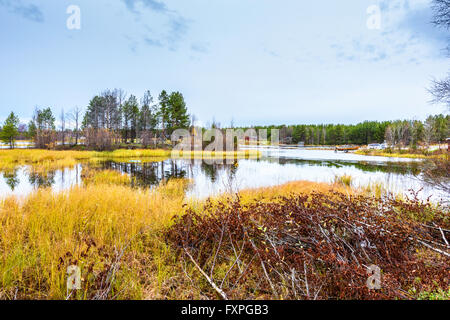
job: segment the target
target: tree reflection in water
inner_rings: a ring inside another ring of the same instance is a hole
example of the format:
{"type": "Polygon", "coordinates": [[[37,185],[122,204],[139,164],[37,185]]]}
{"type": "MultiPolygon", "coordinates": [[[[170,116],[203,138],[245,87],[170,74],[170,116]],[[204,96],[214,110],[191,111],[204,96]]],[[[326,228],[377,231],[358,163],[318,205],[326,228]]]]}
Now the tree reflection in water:
{"type": "Polygon", "coordinates": [[[14,170],[6,172],[3,173],[3,177],[5,180],[6,184],[10,187],[11,191],[14,191],[17,186],[20,182],[20,181],[17,174],[17,169],[14,169],[14,170]]]}
{"type": "Polygon", "coordinates": [[[157,185],[164,181],[174,178],[183,178],[194,179],[198,168],[213,182],[216,182],[218,175],[221,170],[227,170],[231,178],[233,178],[238,167],[237,159],[233,164],[213,163],[207,163],[197,160],[177,160],[169,159],[169,160],[158,162],[119,162],[109,161],[103,162],[100,168],[102,170],[115,170],[125,174],[129,174],[132,178],[132,187],[149,187],[157,185]]]}
{"type": "Polygon", "coordinates": [[[56,171],[47,171],[43,173],[41,172],[37,172],[35,171],[31,168],[28,174],[28,180],[31,185],[36,188],[43,188],[52,187],[55,183],[55,179],[56,171]]]}

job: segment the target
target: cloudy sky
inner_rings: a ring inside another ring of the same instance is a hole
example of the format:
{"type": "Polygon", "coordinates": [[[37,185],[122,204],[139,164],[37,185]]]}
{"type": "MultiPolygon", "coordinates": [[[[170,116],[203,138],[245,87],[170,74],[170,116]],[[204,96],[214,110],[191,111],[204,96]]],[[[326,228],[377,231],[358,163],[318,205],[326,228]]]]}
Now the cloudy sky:
{"type": "Polygon", "coordinates": [[[429,105],[430,96],[426,89],[432,78],[446,76],[450,63],[443,50],[450,35],[430,25],[431,14],[428,0],[334,0],[312,1],[285,0],[126,0],[0,0],[0,121],[13,109],[26,122],[35,106],[51,106],[57,113],[78,106],[85,107],[93,96],[108,88],[122,88],[128,93],[140,96],[149,88],[155,97],[163,89],[183,92],[190,112],[205,123],[214,119],[227,126],[233,118],[235,124],[325,123],[348,123],[366,120],[423,119],[426,115],[442,112],[444,108],[429,105]],[[77,5],[81,12],[81,30],[67,29],[67,7],[77,5]],[[366,11],[373,4],[380,8],[381,24],[379,29],[368,28],[367,20],[374,17],[366,11]]]}

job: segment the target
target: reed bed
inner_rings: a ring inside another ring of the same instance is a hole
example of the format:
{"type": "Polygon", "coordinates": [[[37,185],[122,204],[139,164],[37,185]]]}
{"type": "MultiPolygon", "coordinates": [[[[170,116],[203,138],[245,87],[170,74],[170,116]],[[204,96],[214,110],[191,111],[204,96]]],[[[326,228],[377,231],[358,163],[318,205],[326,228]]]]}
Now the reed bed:
{"type": "Polygon", "coordinates": [[[55,193],[48,189],[39,190],[21,202],[13,197],[3,200],[0,205],[0,299],[67,299],[71,293],[66,290],[66,270],[69,265],[76,265],[80,267],[84,276],[83,289],[73,294],[72,298],[83,299],[119,299],[142,298],[144,289],[141,285],[141,273],[147,268],[149,273],[155,274],[152,251],[159,247],[155,234],[156,230],[170,225],[172,217],[182,212],[184,191],[189,182],[181,180],[171,180],[154,190],[138,190],[109,183],[74,188],[62,193],[55,193]]]}
{"type": "Polygon", "coordinates": [[[87,151],[52,151],[48,150],[24,149],[23,150],[16,149],[12,150],[0,150],[0,170],[12,169],[18,166],[31,165],[38,166],[50,170],[73,166],[78,162],[87,160],[93,157],[95,153],[87,151]]]}
{"type": "MultiPolygon", "coordinates": [[[[18,166],[31,165],[42,168],[42,170],[53,170],[67,167],[71,167],[80,162],[96,162],[108,160],[113,160],[120,161],[136,159],[153,162],[156,161],[162,161],[172,157],[172,150],[121,150],[123,149],[107,152],[85,151],[58,151],[33,149],[21,150],[15,149],[13,150],[0,150],[0,171],[6,170],[10,170],[18,166]]],[[[257,151],[246,150],[246,151],[219,152],[211,151],[201,151],[183,152],[175,154],[175,158],[188,159],[251,158],[258,158],[261,154],[257,151]]]]}
{"type": "Polygon", "coordinates": [[[371,150],[361,149],[354,152],[357,154],[371,156],[377,156],[393,158],[398,158],[421,159],[440,159],[444,160],[448,159],[448,154],[446,149],[433,151],[435,152],[422,150],[422,151],[418,150],[414,152],[410,150],[398,151],[390,150],[392,151],[386,150],[371,150]]]}
{"type": "Polygon", "coordinates": [[[82,172],[82,177],[84,185],[88,186],[91,185],[119,185],[128,186],[132,183],[130,175],[121,173],[117,171],[113,170],[97,170],[89,168],[85,168],[82,172]]]}

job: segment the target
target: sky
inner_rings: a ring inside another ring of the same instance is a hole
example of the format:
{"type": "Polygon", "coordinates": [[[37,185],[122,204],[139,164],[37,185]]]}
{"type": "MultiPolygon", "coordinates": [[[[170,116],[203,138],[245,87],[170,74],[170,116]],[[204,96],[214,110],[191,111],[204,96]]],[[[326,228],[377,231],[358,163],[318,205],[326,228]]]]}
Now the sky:
{"type": "Polygon", "coordinates": [[[311,1],[284,0],[125,0],[0,0],[0,122],[13,110],[25,122],[30,119],[35,107],[52,107],[56,115],[77,106],[86,108],[90,99],[106,89],[120,88],[140,98],[149,89],[156,98],[161,90],[183,92],[190,113],[205,124],[215,121],[227,126],[232,122],[237,125],[352,123],[368,120],[423,119],[428,115],[445,112],[445,107],[430,105],[431,95],[427,92],[431,79],[444,77],[449,70],[449,58],[444,51],[450,34],[431,25],[430,0],[333,0],[311,1]],[[80,9],[80,29],[69,29],[66,22],[73,14],[66,9],[74,5],[80,9]]]}

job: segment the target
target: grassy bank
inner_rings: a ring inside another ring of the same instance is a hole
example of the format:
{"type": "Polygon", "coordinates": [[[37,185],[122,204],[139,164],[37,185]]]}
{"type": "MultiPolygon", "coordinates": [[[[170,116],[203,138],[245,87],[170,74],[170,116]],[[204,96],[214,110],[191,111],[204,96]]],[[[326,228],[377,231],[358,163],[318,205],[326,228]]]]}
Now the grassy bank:
{"type": "MultiPolygon", "coordinates": [[[[55,169],[73,166],[78,162],[87,161],[115,160],[122,161],[125,159],[140,159],[144,161],[161,161],[172,157],[172,151],[168,150],[117,150],[109,152],[81,151],[56,151],[48,150],[28,149],[16,150],[0,150],[0,170],[7,170],[23,165],[32,165],[41,167],[41,169],[55,169]]],[[[215,159],[238,158],[257,158],[261,154],[257,151],[249,151],[220,152],[197,151],[189,152],[183,152],[175,154],[175,158],[186,159],[215,159]]]]}
{"type": "Polygon", "coordinates": [[[428,247],[448,252],[442,245],[442,237],[436,226],[449,230],[448,214],[436,207],[416,202],[384,202],[352,192],[347,186],[296,182],[277,187],[263,188],[243,191],[239,196],[225,195],[204,203],[185,199],[184,192],[189,185],[187,180],[171,180],[152,190],[138,190],[124,185],[128,176],[106,171],[90,173],[85,187],[77,187],[62,193],[55,193],[48,189],[40,190],[20,201],[12,196],[0,202],[0,299],[217,299],[222,297],[211,285],[210,280],[222,287],[227,298],[261,299],[416,298],[449,298],[448,277],[441,272],[450,262],[448,257],[428,247]],[[380,265],[385,279],[385,290],[369,291],[365,286],[366,272],[363,266],[371,263],[380,265]],[[82,290],[71,292],[66,289],[67,269],[71,264],[81,268],[82,290]],[[417,243],[416,235],[428,246],[417,243]],[[209,280],[201,273],[200,268],[209,276],[209,280]],[[375,226],[369,228],[359,220],[375,226]],[[309,285],[309,294],[305,288],[306,280],[309,285]],[[400,235],[393,237],[386,230],[400,235]]]}
{"type": "Polygon", "coordinates": [[[360,149],[355,152],[356,154],[372,156],[377,156],[397,158],[425,159],[448,159],[448,153],[445,149],[432,151],[420,150],[374,150],[360,149]]]}

